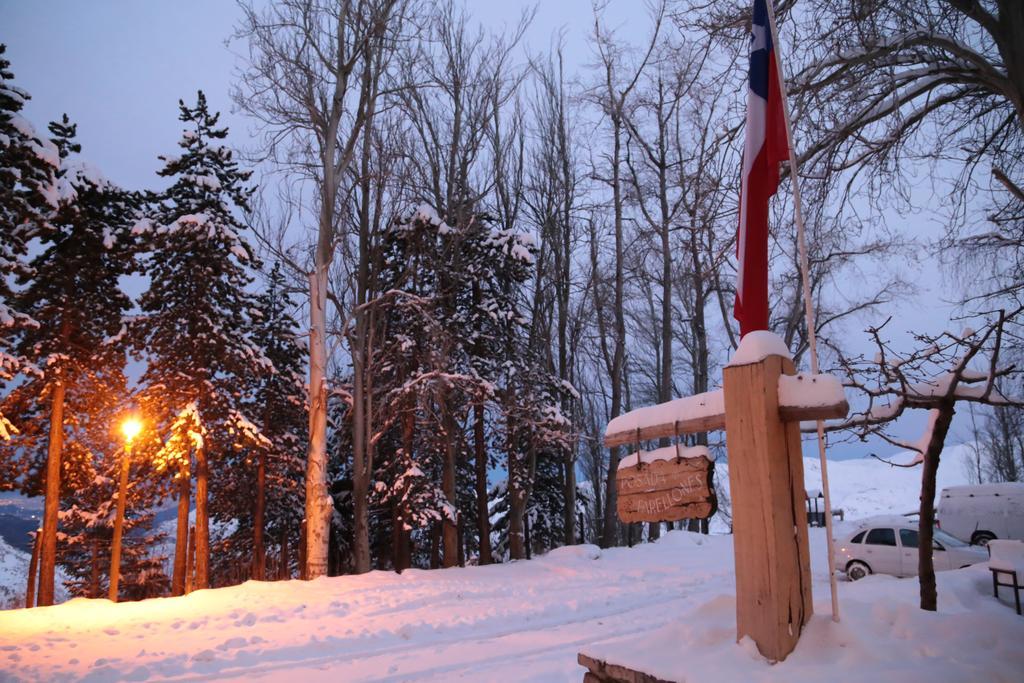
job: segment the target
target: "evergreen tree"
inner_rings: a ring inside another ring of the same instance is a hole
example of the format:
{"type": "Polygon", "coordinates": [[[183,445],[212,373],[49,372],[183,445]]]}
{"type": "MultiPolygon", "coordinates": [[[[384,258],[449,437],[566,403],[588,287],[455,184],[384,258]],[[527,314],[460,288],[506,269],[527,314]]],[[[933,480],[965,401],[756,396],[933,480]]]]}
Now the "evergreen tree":
{"type": "MultiPolygon", "coordinates": [[[[491,561],[487,477],[492,449],[487,439],[497,442],[502,453],[507,451],[499,419],[514,410],[525,411],[531,386],[524,380],[520,391],[503,391],[510,377],[536,377],[520,365],[526,356],[525,320],[518,312],[520,298],[533,264],[532,244],[523,236],[497,227],[487,215],[462,210],[452,226],[424,204],[398,219],[381,244],[378,290],[384,293],[372,303],[380,346],[374,365],[376,447],[374,503],[391,511],[381,516],[390,532],[373,536],[392,539],[392,566],[400,569],[425,557],[428,565],[464,563],[473,552],[481,562],[491,561]],[[407,547],[416,540],[429,540],[430,550],[424,554],[407,547]],[[472,423],[471,438],[467,438],[465,424],[472,423]]],[[[516,434],[533,433],[523,425],[516,434]]],[[[530,425],[540,424],[531,414],[530,425]]]]}
{"type": "Polygon", "coordinates": [[[129,233],[136,206],[135,197],[106,181],[93,166],[73,156],[81,147],[74,141],[76,127],[65,118],[49,126],[60,161],[56,187],[59,203],[38,239],[40,250],[17,279],[19,287],[12,298],[17,308],[40,323],[18,329],[15,349],[21,357],[32,358],[40,369],[12,390],[5,399],[4,412],[21,427],[22,434],[11,442],[8,462],[14,463],[18,484],[26,495],[46,495],[40,557],[39,604],[52,603],[57,519],[61,483],[74,486],[83,472],[88,472],[102,434],[110,429],[112,417],[126,397],[123,317],[131,302],[120,288],[119,278],[133,269],[129,233]]]}
{"type": "MultiPolygon", "coordinates": [[[[114,455],[97,461],[94,478],[76,490],[74,499],[66,502],[60,516],[62,539],[59,560],[66,578],[64,584],[70,594],[75,597],[99,598],[108,596],[111,552],[121,452],[115,448],[108,451],[114,455]]],[[[169,579],[163,569],[165,558],[157,550],[163,547],[167,534],[153,532],[154,515],[152,508],[160,493],[156,477],[141,459],[135,459],[127,500],[122,547],[119,599],[139,599],[164,595],[169,587],[169,579]]]]}
{"type": "MultiPolygon", "coordinates": [[[[163,464],[182,463],[194,456],[195,468],[171,467],[181,477],[194,470],[196,481],[196,588],[209,586],[209,486],[211,468],[218,471],[234,449],[268,443],[259,431],[245,396],[254,375],[273,366],[253,339],[252,311],[256,303],[247,289],[253,279],[254,257],[236,213],[248,207],[250,172],[242,171],[223,142],[229,130],[218,127],[219,114],[211,113],[201,91],[193,108],[179,102],[181,119],[187,126],[179,143],[182,155],[163,157],[165,164],[159,174],[174,181],[154,204],[147,219],[137,225],[135,231],[150,241],[144,267],[151,284],[140,300],[142,314],[135,331],[135,347],[146,356],[147,366],[142,379],[144,406],[167,436],[167,447],[161,457],[163,464]]],[[[179,542],[176,555],[184,551],[179,542]]]]}
{"type": "MultiPolygon", "coordinates": [[[[14,348],[16,332],[21,328],[39,324],[13,304],[12,280],[16,277],[25,277],[29,268],[25,261],[28,242],[45,228],[48,216],[57,207],[53,183],[59,160],[57,151],[51,143],[37,134],[32,125],[19,114],[30,95],[11,83],[14,77],[4,56],[7,47],[0,43],[0,385],[9,382],[20,372],[35,369],[30,359],[19,356],[14,348]]],[[[5,440],[18,428],[8,420],[0,406],[0,441],[5,440]]],[[[11,485],[15,480],[5,463],[0,462],[0,481],[11,485]]]]}
{"type": "Polygon", "coordinates": [[[304,507],[304,461],[308,423],[304,379],[306,355],[295,321],[288,311],[290,306],[279,264],[275,263],[267,277],[267,287],[258,297],[253,312],[253,341],[272,364],[252,376],[247,395],[247,409],[268,441],[228,453],[218,476],[211,508],[214,518],[225,525],[235,522],[233,534],[220,544],[217,555],[226,567],[239,568],[252,558],[242,575],[259,580],[266,579],[267,546],[278,545],[278,558],[282,536],[289,535],[288,546],[296,548],[304,507]]]}

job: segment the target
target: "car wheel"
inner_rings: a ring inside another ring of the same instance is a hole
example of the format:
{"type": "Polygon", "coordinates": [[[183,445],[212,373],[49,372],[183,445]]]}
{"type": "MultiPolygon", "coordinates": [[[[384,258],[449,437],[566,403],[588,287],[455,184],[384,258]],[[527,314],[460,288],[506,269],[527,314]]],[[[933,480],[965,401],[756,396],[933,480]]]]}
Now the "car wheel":
{"type": "Polygon", "coordinates": [[[852,561],[847,566],[846,570],[847,576],[853,581],[857,581],[872,573],[868,565],[860,561],[852,561]]]}
{"type": "Polygon", "coordinates": [[[992,533],[988,531],[977,531],[972,535],[971,544],[985,547],[991,540],[995,540],[996,536],[992,533]]]}

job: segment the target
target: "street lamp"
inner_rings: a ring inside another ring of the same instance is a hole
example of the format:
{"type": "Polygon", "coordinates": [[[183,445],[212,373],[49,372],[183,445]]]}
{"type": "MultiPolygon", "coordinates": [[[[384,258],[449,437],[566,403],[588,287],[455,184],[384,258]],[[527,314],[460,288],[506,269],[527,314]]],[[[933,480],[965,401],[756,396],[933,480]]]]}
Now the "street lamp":
{"type": "Polygon", "coordinates": [[[112,549],[110,576],[109,599],[114,602],[118,602],[121,550],[126,501],[132,442],[142,429],[142,423],[136,418],[130,417],[125,419],[121,426],[121,430],[125,439],[125,443],[121,463],[120,477],[112,549]]]}

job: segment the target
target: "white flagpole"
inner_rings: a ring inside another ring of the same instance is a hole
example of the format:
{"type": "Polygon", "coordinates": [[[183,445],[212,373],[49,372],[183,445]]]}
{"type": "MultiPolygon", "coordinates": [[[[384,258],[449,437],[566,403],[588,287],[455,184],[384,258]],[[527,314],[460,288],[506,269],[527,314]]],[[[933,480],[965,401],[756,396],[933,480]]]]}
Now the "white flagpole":
{"type": "MultiPolygon", "coordinates": [[[[794,217],[797,228],[799,258],[802,274],[803,296],[805,304],[805,315],[808,334],[811,372],[817,374],[819,370],[815,326],[815,321],[809,276],[809,265],[800,193],[798,180],[799,170],[794,150],[792,130],[788,105],[788,99],[780,52],[780,44],[774,15],[773,0],[766,0],[771,35],[776,54],[776,59],[789,152],[789,161],[794,203],[794,217]]],[[[833,622],[840,622],[837,596],[836,575],[833,541],[832,522],[832,512],[828,479],[824,429],[824,420],[817,419],[817,436],[824,500],[832,613],[833,622]]]]}

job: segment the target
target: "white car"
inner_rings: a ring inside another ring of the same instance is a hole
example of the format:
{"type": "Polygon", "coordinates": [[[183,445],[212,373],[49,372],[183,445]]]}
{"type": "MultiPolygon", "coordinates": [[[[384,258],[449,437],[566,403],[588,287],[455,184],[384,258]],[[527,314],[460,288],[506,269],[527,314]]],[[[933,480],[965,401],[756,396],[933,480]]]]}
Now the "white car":
{"type": "MultiPolygon", "coordinates": [[[[883,517],[868,519],[860,522],[856,530],[844,536],[835,543],[836,569],[845,572],[851,580],[857,580],[872,573],[886,574],[901,577],[918,575],[918,523],[903,517],[883,517]]],[[[987,561],[987,553],[984,549],[973,547],[936,528],[933,533],[933,562],[936,571],[955,569],[987,561]]]]}

